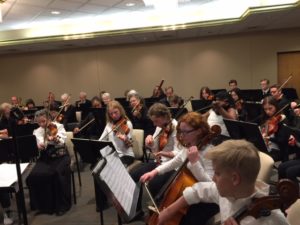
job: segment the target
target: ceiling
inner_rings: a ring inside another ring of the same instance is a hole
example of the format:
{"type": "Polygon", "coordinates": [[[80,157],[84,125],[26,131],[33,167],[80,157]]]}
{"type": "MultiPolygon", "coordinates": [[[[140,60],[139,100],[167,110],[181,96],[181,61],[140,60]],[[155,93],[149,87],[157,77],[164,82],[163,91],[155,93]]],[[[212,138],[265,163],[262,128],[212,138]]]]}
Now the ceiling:
{"type": "MultiPolygon", "coordinates": [[[[178,25],[171,24],[162,26],[153,26],[136,29],[130,29],[100,32],[91,32],[79,34],[75,34],[68,36],[64,35],[55,35],[50,37],[28,38],[22,36],[25,30],[29,30],[27,26],[37,23],[42,23],[47,28],[49,21],[62,23],[68,19],[81,18],[95,18],[98,16],[104,16],[116,13],[122,13],[125,15],[129,15],[133,12],[145,13],[153,9],[153,6],[146,6],[142,0],[7,0],[2,5],[2,14],[3,20],[0,24],[0,54],[9,54],[23,52],[50,50],[96,46],[105,46],[121,44],[127,44],[189,38],[241,33],[292,28],[300,28],[300,8],[298,3],[284,9],[258,10],[251,11],[236,19],[223,20],[219,20],[207,23],[190,23],[178,25]],[[10,38],[5,39],[5,37],[17,37],[21,37],[14,40],[10,38]],[[59,11],[61,14],[52,14],[53,11],[59,11]],[[134,6],[128,6],[128,3],[134,3],[134,6]]],[[[203,5],[218,0],[179,0],[179,7],[191,5],[203,5]]]]}

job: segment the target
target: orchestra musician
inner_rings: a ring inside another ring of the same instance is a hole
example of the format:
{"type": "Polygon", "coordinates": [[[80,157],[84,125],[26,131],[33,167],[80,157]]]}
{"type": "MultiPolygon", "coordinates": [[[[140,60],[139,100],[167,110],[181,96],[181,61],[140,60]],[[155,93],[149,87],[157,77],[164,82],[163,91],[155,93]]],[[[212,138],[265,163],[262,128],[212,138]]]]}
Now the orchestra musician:
{"type": "Polygon", "coordinates": [[[274,97],[269,96],[264,98],[262,103],[263,111],[263,118],[261,122],[261,127],[262,135],[266,143],[270,156],[276,161],[284,161],[288,160],[288,150],[287,146],[289,137],[288,131],[287,133],[282,124],[287,122],[285,115],[278,111],[282,108],[279,108],[278,103],[274,97]]]}
{"type": "MultiPolygon", "coordinates": [[[[188,159],[187,167],[197,181],[204,181],[202,182],[212,181],[213,172],[212,164],[210,160],[205,159],[205,154],[212,149],[211,139],[210,138],[211,132],[208,124],[205,122],[200,114],[196,112],[191,112],[182,116],[178,122],[177,128],[177,138],[180,148],[180,152],[171,160],[157,167],[150,172],[144,174],[140,179],[143,183],[151,180],[156,177],[171,171],[175,170],[183,164],[188,159]]],[[[186,215],[183,218],[179,224],[184,225],[198,225],[200,220],[204,225],[209,218],[219,211],[219,207],[215,204],[200,203],[189,208],[186,215]]],[[[182,185],[180,184],[174,183],[171,185],[182,185]]]]}
{"type": "MultiPolygon", "coordinates": [[[[279,85],[275,84],[270,87],[270,93],[277,102],[278,107],[279,109],[283,108],[288,104],[291,102],[286,98],[282,92],[282,88],[279,85]]],[[[286,107],[283,111],[283,115],[284,113],[288,120],[289,118],[289,107],[286,107]]]]}
{"type": "Polygon", "coordinates": [[[153,90],[151,98],[158,98],[160,100],[166,97],[166,96],[161,86],[155,86],[153,90]]]}
{"type": "MultiPolygon", "coordinates": [[[[93,113],[94,112],[89,112],[85,119],[80,122],[79,125],[74,128],[73,132],[76,137],[98,140],[100,137],[102,133],[101,127],[105,125],[104,122],[105,121],[95,121],[95,117],[93,113]]],[[[92,108],[102,108],[101,99],[97,96],[96,96],[91,99],[92,108]]]]}
{"type": "Polygon", "coordinates": [[[170,87],[165,88],[165,97],[161,99],[160,100],[159,102],[166,105],[167,107],[171,107],[170,103],[170,99],[173,95],[174,97],[174,88],[172,86],[168,86],[170,87]]]}
{"type": "Polygon", "coordinates": [[[220,126],[222,135],[225,136],[229,137],[229,134],[225,125],[223,118],[235,120],[237,120],[238,117],[234,102],[231,96],[228,92],[224,91],[219,91],[215,96],[215,100],[212,105],[212,109],[211,109],[207,112],[206,113],[205,118],[207,115],[207,121],[211,128],[214,124],[220,126]]]}
{"type": "MultiPolygon", "coordinates": [[[[10,128],[9,121],[8,122],[10,115],[9,117],[11,105],[8,103],[2,103],[0,107],[0,140],[1,142],[1,138],[8,138],[10,134],[9,132],[10,128]]],[[[1,191],[0,194],[0,205],[2,206],[3,210],[3,223],[4,225],[8,225],[13,224],[13,220],[11,216],[11,212],[10,207],[11,205],[9,193],[4,191],[1,191]]]]}
{"type": "Polygon", "coordinates": [[[270,90],[270,86],[269,88],[270,81],[268,79],[264,78],[265,79],[261,79],[260,82],[261,89],[262,93],[262,99],[266,97],[271,95],[270,90]]]}
{"type": "Polygon", "coordinates": [[[105,92],[101,94],[101,100],[103,104],[104,107],[108,107],[107,106],[110,101],[112,101],[112,99],[110,93],[106,92],[105,92]]]}
{"type": "Polygon", "coordinates": [[[212,93],[210,89],[206,86],[205,86],[201,88],[200,91],[200,100],[213,100],[214,98],[212,93]]]}
{"type": "Polygon", "coordinates": [[[233,79],[232,79],[228,82],[229,88],[228,92],[230,95],[232,90],[237,88],[238,89],[239,89],[238,86],[237,80],[233,79]]]}
{"type": "Polygon", "coordinates": [[[134,154],[131,143],[132,139],[132,133],[133,127],[131,121],[127,117],[124,109],[119,102],[113,100],[108,103],[106,113],[107,123],[101,136],[98,140],[110,141],[112,142],[122,162],[126,167],[133,163],[134,159],[134,154]]]}
{"type": "MultiPolygon", "coordinates": [[[[289,224],[280,209],[276,209],[271,211],[269,216],[259,218],[249,217],[241,218],[241,221],[237,221],[236,212],[250,204],[253,198],[260,198],[269,194],[269,186],[261,181],[257,181],[257,177],[260,169],[260,159],[257,150],[254,145],[244,140],[228,140],[217,146],[213,150],[207,152],[205,157],[212,161],[214,171],[213,182],[199,182],[185,189],[182,196],[174,203],[162,211],[159,216],[159,221],[158,225],[167,225],[169,220],[177,214],[181,209],[200,202],[211,203],[215,203],[219,205],[220,209],[221,224],[230,225],[236,225],[239,223],[245,225],[267,225],[271,224],[278,225],[287,225],[289,224]]],[[[198,224],[203,222],[198,219],[198,224]]]]}
{"type": "Polygon", "coordinates": [[[82,112],[81,115],[81,120],[84,120],[88,114],[88,109],[92,107],[92,104],[90,100],[88,99],[87,98],[87,93],[82,91],[79,94],[79,100],[75,102],[75,106],[76,106],[78,110],[82,112]]]}
{"type": "Polygon", "coordinates": [[[238,119],[242,121],[247,121],[247,112],[244,106],[244,102],[242,98],[240,89],[234,88],[236,89],[232,89],[231,92],[232,99],[234,100],[236,111],[237,109],[238,119]]]}
{"type": "Polygon", "coordinates": [[[152,122],[148,116],[148,110],[145,105],[143,98],[138,94],[131,94],[129,100],[131,109],[130,118],[132,122],[134,130],[135,129],[140,129],[144,130],[144,135],[145,137],[151,134],[153,134],[154,130],[154,126],[153,126],[152,122]]]}
{"type": "Polygon", "coordinates": [[[65,146],[66,132],[62,124],[55,122],[51,122],[47,109],[44,109],[36,112],[35,119],[39,126],[33,133],[36,137],[38,148],[40,152],[40,156],[36,163],[35,167],[32,170],[26,180],[27,185],[29,189],[30,201],[31,210],[37,210],[42,213],[52,214],[55,213],[59,216],[62,215],[70,209],[71,205],[71,180],[70,159],[65,146]]]}
{"type": "MultiPolygon", "coordinates": [[[[295,137],[294,135],[290,135],[288,145],[288,153],[292,152],[296,153],[296,157],[292,160],[289,160],[280,164],[278,168],[278,175],[279,179],[282,179],[287,178],[297,183],[298,183],[298,181],[297,177],[300,177],[300,141],[299,137],[295,137]]],[[[292,119],[290,125],[293,128],[300,130],[300,108],[299,101],[291,102],[291,108],[293,109],[292,114],[292,119]]]]}
{"type": "Polygon", "coordinates": [[[72,123],[77,122],[76,117],[76,110],[75,106],[74,106],[70,103],[70,99],[71,97],[69,94],[65,93],[61,95],[62,108],[59,110],[60,114],[55,118],[57,118],[56,120],[64,125],[65,129],[66,128],[68,123],[72,123]]]}
{"type": "MultiPolygon", "coordinates": [[[[131,172],[131,175],[134,181],[138,182],[141,176],[157,167],[160,164],[164,164],[175,156],[179,152],[177,139],[176,138],[176,131],[177,121],[174,119],[172,119],[171,113],[168,108],[164,104],[160,103],[154,103],[149,109],[148,114],[153,123],[156,128],[154,134],[146,136],[145,143],[146,147],[149,148],[154,156],[155,160],[145,163],[140,164],[138,168],[131,172]]],[[[168,179],[174,171],[169,172],[164,174],[156,177],[150,181],[149,186],[150,191],[154,197],[158,193],[163,185],[168,179]]]]}

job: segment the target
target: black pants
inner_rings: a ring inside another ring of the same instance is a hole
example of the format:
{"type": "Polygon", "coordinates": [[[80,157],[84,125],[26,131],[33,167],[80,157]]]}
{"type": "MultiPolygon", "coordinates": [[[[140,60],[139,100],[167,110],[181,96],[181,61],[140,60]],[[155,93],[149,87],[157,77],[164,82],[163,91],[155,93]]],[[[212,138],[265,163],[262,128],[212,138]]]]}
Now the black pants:
{"type": "Polygon", "coordinates": [[[186,214],[182,219],[180,223],[180,225],[197,225],[206,224],[209,219],[217,213],[219,212],[219,207],[217,204],[213,203],[200,203],[193,205],[189,206],[188,210],[186,214]]]}
{"type": "Polygon", "coordinates": [[[67,155],[61,157],[49,159],[45,161],[40,159],[36,164],[27,179],[26,182],[29,189],[30,203],[32,210],[39,210],[40,212],[47,213],[51,214],[69,210],[71,206],[71,180],[70,159],[71,158],[67,155]]]}
{"type": "Polygon", "coordinates": [[[10,198],[8,193],[5,191],[0,191],[0,201],[2,208],[9,208],[11,204],[10,202],[10,198]]]}
{"type": "Polygon", "coordinates": [[[298,182],[297,179],[297,177],[300,177],[300,159],[296,159],[296,160],[287,161],[283,163],[280,164],[278,169],[278,173],[279,179],[286,178],[287,178],[296,182],[298,182]]]}

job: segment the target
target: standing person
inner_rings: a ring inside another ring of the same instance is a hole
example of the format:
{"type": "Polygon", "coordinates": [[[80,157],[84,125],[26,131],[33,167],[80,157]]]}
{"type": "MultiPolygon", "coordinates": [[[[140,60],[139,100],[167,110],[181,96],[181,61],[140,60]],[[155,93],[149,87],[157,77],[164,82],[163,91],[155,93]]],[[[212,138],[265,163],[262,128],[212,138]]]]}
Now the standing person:
{"type": "MultiPolygon", "coordinates": [[[[186,188],[183,193],[183,196],[170,206],[166,208],[160,213],[158,225],[167,225],[169,220],[178,213],[181,209],[200,202],[208,202],[218,204],[220,208],[221,224],[232,225],[236,225],[238,224],[234,217],[237,212],[251,203],[254,198],[260,198],[269,195],[269,186],[261,181],[256,181],[260,168],[260,160],[258,151],[253,144],[243,140],[228,140],[217,146],[206,154],[206,158],[212,160],[214,171],[213,182],[201,182],[197,183],[191,187],[186,188]]],[[[271,211],[270,216],[257,218],[249,217],[242,218],[239,224],[248,225],[288,225],[287,220],[279,208],[271,211]]]]}
{"type": "Polygon", "coordinates": [[[144,130],[144,135],[145,137],[149,135],[149,134],[153,134],[154,130],[154,127],[151,120],[149,119],[148,114],[148,110],[143,99],[140,95],[136,94],[132,94],[129,99],[131,110],[131,114],[130,116],[133,126],[134,129],[140,129],[144,130]]]}
{"type": "Polygon", "coordinates": [[[71,181],[70,158],[65,148],[66,132],[62,124],[55,122],[51,122],[48,113],[46,109],[36,112],[35,119],[39,126],[33,133],[36,136],[38,148],[40,151],[40,157],[36,163],[35,167],[32,170],[26,180],[27,185],[29,189],[30,201],[31,210],[38,210],[42,213],[46,213],[50,214],[55,213],[59,216],[62,215],[70,209],[71,205],[71,181]]]}
{"type": "Polygon", "coordinates": [[[269,84],[270,84],[269,80],[265,78],[261,80],[260,79],[260,83],[262,94],[262,99],[266,97],[271,95],[270,90],[269,84]]]}
{"type": "Polygon", "coordinates": [[[288,161],[288,148],[287,148],[289,136],[288,132],[284,129],[283,124],[287,122],[285,115],[281,113],[278,114],[279,107],[278,106],[278,102],[271,96],[267,96],[269,97],[264,98],[262,103],[263,111],[263,118],[261,124],[262,135],[264,139],[268,149],[270,156],[276,161],[288,161]]]}
{"type": "Polygon", "coordinates": [[[107,105],[106,117],[107,123],[103,132],[99,140],[110,141],[112,142],[122,162],[126,167],[133,163],[134,159],[134,153],[132,147],[132,137],[133,127],[131,121],[127,117],[124,109],[119,102],[112,100],[107,105]]]}
{"type": "MultiPolygon", "coordinates": [[[[196,112],[191,112],[182,116],[179,121],[177,127],[177,137],[181,150],[174,158],[164,164],[157,167],[150,172],[144,174],[140,179],[143,183],[151,180],[158,176],[158,177],[170,171],[175,170],[185,163],[187,163],[186,166],[192,175],[192,179],[196,181],[212,181],[212,177],[214,173],[211,161],[204,158],[206,154],[213,147],[211,143],[212,140],[215,135],[210,131],[209,125],[205,122],[200,114],[196,112]]],[[[199,221],[204,224],[213,215],[218,212],[218,206],[215,204],[210,204],[200,203],[189,208],[186,214],[181,221],[181,225],[185,224],[188,225],[199,224],[199,221]]],[[[175,186],[180,184],[172,183],[175,186]]],[[[177,193],[168,193],[174,195],[177,193]]],[[[184,183],[179,185],[185,185],[184,183]]]]}
{"type": "MultiPolygon", "coordinates": [[[[145,140],[145,144],[150,150],[155,159],[156,160],[145,163],[140,164],[138,168],[131,172],[132,177],[137,183],[141,176],[147,172],[151,171],[159,165],[164,164],[175,156],[179,151],[177,147],[178,143],[176,137],[176,131],[177,121],[174,119],[172,119],[171,113],[168,108],[164,104],[160,103],[154,103],[149,109],[148,114],[153,123],[156,127],[155,131],[153,135],[148,135],[145,140]]],[[[171,171],[161,176],[159,176],[152,180],[149,185],[149,189],[154,197],[160,190],[163,185],[174,171],[171,171]]]]}

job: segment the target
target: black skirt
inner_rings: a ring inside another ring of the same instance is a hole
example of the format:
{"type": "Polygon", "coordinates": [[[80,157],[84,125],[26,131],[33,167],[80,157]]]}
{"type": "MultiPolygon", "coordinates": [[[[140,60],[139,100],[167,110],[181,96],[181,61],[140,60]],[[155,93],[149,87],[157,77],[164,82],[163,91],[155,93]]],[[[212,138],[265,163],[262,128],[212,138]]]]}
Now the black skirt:
{"type": "Polygon", "coordinates": [[[70,209],[71,205],[71,180],[70,159],[69,155],[65,155],[60,157],[45,160],[43,159],[39,159],[27,179],[26,182],[29,189],[30,201],[30,205],[32,210],[38,210],[42,213],[50,213],[48,214],[64,212],[70,209]]]}

